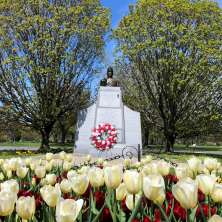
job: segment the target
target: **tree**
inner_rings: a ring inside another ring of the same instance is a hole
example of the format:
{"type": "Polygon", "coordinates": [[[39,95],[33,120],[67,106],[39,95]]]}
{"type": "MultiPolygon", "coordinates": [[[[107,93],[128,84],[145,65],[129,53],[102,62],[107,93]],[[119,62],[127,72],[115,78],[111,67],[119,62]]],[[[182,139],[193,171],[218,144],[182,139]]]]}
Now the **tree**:
{"type": "Polygon", "coordinates": [[[38,1],[34,0],[17,0],[13,1],[4,0],[0,5],[0,92],[6,101],[12,105],[14,113],[20,116],[19,121],[22,123],[40,131],[42,138],[41,148],[46,150],[49,146],[49,137],[54,124],[59,118],[75,108],[82,93],[89,82],[98,66],[99,62],[103,55],[104,37],[109,25],[109,14],[108,10],[102,7],[99,0],[69,0],[65,1],[61,0],[55,0],[51,1],[47,0],[38,1]]]}
{"type": "Polygon", "coordinates": [[[79,110],[85,108],[89,106],[90,100],[90,92],[89,90],[85,90],[82,94],[78,101],[79,102],[77,106],[72,111],[68,112],[64,115],[59,118],[55,124],[53,131],[56,140],[58,141],[58,138],[56,137],[60,136],[60,142],[61,144],[65,144],[66,137],[70,130],[74,137],[75,132],[74,131],[77,122],[77,118],[79,110]]]}
{"type": "Polygon", "coordinates": [[[207,115],[211,115],[213,111],[213,92],[214,84],[218,77],[221,67],[221,63],[222,17],[222,11],[216,3],[208,0],[195,1],[187,0],[139,0],[135,6],[130,8],[130,13],[122,19],[118,27],[113,34],[114,38],[117,40],[121,58],[131,69],[131,78],[140,91],[141,99],[146,100],[159,118],[166,141],[166,151],[172,150],[175,140],[178,136],[180,126],[196,117],[207,115]]]}

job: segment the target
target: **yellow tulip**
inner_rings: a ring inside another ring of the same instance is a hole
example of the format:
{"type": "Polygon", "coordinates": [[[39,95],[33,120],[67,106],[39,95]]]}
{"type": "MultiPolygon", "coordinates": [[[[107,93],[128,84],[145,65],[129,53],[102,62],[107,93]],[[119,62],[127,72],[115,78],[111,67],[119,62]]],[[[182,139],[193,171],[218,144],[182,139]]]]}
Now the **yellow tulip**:
{"type": "Polygon", "coordinates": [[[2,190],[15,193],[16,194],[17,194],[19,190],[19,186],[18,182],[14,179],[11,179],[6,181],[2,183],[1,184],[1,190],[2,190]]]}
{"type": "Polygon", "coordinates": [[[47,185],[43,186],[40,190],[41,195],[43,199],[46,203],[47,205],[51,207],[55,207],[60,198],[61,194],[61,192],[59,184],[56,184],[55,187],[51,186],[52,185],[47,185]]]}
{"type": "Polygon", "coordinates": [[[196,181],[197,179],[199,189],[206,195],[208,195],[212,193],[214,186],[216,182],[216,178],[210,175],[201,174],[196,177],[196,181]]]}
{"type": "Polygon", "coordinates": [[[63,179],[60,184],[61,191],[64,193],[68,193],[71,192],[72,188],[72,185],[70,181],[66,179],[63,179]]]}
{"type": "Polygon", "coordinates": [[[4,190],[0,192],[0,216],[7,216],[11,215],[12,211],[13,213],[15,203],[17,198],[17,195],[15,193],[8,191],[4,191],[4,190]]]}
{"type": "Polygon", "coordinates": [[[213,200],[213,201],[217,203],[218,202],[220,202],[221,204],[222,200],[222,184],[216,183],[214,186],[213,191],[212,189],[211,197],[213,200]]]}
{"type": "Polygon", "coordinates": [[[74,191],[77,195],[81,195],[85,193],[89,185],[89,179],[87,175],[77,175],[77,176],[72,178],[71,180],[73,192],[74,191]]]}
{"type": "Polygon", "coordinates": [[[126,186],[128,193],[132,194],[136,194],[141,190],[142,182],[142,177],[140,173],[139,173],[135,170],[126,170],[123,176],[123,180],[126,186]]]}
{"type": "Polygon", "coordinates": [[[16,175],[20,178],[24,178],[27,174],[29,169],[26,167],[18,167],[16,170],[16,175]]]}
{"type": "Polygon", "coordinates": [[[35,213],[36,206],[35,204],[35,200],[33,196],[31,197],[28,196],[28,197],[21,196],[16,202],[16,211],[19,216],[24,220],[28,220],[32,218],[35,213]]]}
{"type": "Polygon", "coordinates": [[[156,205],[157,204],[161,205],[165,199],[165,186],[163,177],[161,175],[157,175],[153,174],[152,175],[146,176],[143,179],[143,190],[145,195],[148,199],[153,201],[156,205]]]}
{"type": "Polygon", "coordinates": [[[45,167],[43,166],[36,166],[35,171],[35,173],[38,178],[42,178],[45,177],[46,171],[45,167]]]}
{"type": "Polygon", "coordinates": [[[84,200],[80,199],[76,201],[72,199],[65,199],[67,200],[61,199],[58,203],[56,207],[56,221],[61,222],[72,222],[76,221],[77,218],[82,208],[83,204],[83,201],[84,200]]]}
{"type": "Polygon", "coordinates": [[[105,183],[108,188],[116,189],[120,184],[122,180],[123,175],[123,171],[121,167],[117,165],[115,166],[105,167],[104,170],[104,175],[105,183]]]}
{"type": "Polygon", "coordinates": [[[221,217],[217,215],[213,215],[208,221],[209,222],[222,222],[222,217],[221,217]]]}
{"type": "Polygon", "coordinates": [[[122,200],[126,197],[127,191],[126,185],[123,183],[121,183],[116,190],[116,200],[122,201],[120,200],[122,200]]]}
{"type": "Polygon", "coordinates": [[[47,174],[45,180],[46,178],[47,184],[54,185],[56,182],[56,178],[57,178],[55,174],[47,174]]]}
{"type": "Polygon", "coordinates": [[[92,186],[93,187],[100,187],[104,185],[104,179],[103,170],[99,168],[95,167],[94,167],[90,169],[88,173],[90,183],[92,186]]]}
{"type": "Polygon", "coordinates": [[[172,190],[173,195],[175,198],[180,204],[184,209],[188,209],[195,208],[197,204],[198,196],[198,187],[197,182],[189,178],[184,179],[186,180],[181,179],[176,185],[173,185],[172,190]]]}

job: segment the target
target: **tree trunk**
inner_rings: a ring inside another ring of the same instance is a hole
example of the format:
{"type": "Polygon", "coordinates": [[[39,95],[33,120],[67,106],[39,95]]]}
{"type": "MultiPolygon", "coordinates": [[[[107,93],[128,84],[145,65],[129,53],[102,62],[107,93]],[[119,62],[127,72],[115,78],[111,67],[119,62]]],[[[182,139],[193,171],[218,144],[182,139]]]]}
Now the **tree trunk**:
{"type": "Polygon", "coordinates": [[[149,129],[145,128],[144,137],[144,146],[148,146],[149,144],[149,129]]]}
{"type": "Polygon", "coordinates": [[[65,143],[67,132],[66,130],[62,130],[61,133],[61,144],[65,144],[65,143]]]}
{"type": "Polygon", "coordinates": [[[173,152],[174,148],[173,150],[174,146],[175,140],[175,134],[173,133],[174,134],[169,134],[165,135],[166,141],[166,146],[165,151],[168,152],[173,152]]]}
{"type": "Polygon", "coordinates": [[[42,139],[41,142],[40,150],[43,151],[49,151],[50,146],[49,145],[49,139],[51,130],[49,129],[44,129],[46,130],[41,130],[42,139]]]}

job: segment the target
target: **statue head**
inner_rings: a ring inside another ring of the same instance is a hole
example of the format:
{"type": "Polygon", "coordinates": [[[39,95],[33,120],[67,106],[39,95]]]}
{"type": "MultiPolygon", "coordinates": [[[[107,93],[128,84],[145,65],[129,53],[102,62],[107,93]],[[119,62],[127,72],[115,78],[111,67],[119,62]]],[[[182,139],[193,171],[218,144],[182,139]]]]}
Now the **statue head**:
{"type": "Polygon", "coordinates": [[[113,69],[110,65],[110,67],[108,67],[107,72],[107,78],[112,78],[113,76],[113,69]]]}

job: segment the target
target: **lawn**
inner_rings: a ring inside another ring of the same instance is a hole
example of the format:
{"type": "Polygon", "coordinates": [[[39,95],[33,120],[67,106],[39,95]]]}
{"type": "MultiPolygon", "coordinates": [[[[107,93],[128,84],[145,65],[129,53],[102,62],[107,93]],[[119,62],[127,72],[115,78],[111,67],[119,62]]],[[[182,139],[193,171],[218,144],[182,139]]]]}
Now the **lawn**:
{"type": "MultiPolygon", "coordinates": [[[[34,141],[20,141],[18,142],[2,142],[0,143],[0,147],[40,147],[41,143],[37,141],[36,142],[34,141]]],[[[50,147],[55,148],[63,147],[64,148],[70,148],[74,146],[72,143],[61,144],[59,143],[50,143],[50,147]]]]}

